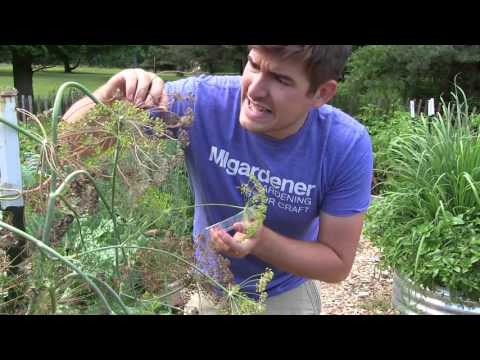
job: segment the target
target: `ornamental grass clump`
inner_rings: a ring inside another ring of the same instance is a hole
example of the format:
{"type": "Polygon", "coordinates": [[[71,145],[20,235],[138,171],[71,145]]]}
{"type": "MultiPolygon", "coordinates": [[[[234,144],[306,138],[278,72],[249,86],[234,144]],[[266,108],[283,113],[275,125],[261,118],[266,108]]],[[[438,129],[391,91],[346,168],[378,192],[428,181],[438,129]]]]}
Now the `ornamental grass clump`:
{"type": "Polygon", "coordinates": [[[448,289],[452,297],[480,301],[480,136],[476,114],[469,110],[467,99],[462,90],[455,85],[454,103],[443,104],[441,112],[430,118],[415,119],[410,132],[397,138],[387,150],[391,163],[383,196],[375,201],[367,216],[366,233],[382,250],[385,265],[392,267],[402,275],[427,288],[434,289],[440,286],[448,289]]]}

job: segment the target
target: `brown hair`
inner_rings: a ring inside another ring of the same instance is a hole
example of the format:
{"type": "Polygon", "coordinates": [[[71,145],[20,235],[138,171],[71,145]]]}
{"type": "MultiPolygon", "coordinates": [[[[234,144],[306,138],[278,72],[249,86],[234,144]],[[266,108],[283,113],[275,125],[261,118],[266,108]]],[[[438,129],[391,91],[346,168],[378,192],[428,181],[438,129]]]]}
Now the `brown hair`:
{"type": "Polygon", "coordinates": [[[248,49],[256,49],[266,52],[282,59],[287,59],[300,60],[304,65],[305,72],[310,80],[310,87],[308,93],[311,94],[315,92],[322,83],[331,80],[339,80],[342,76],[346,62],[351,53],[352,49],[352,45],[249,45],[248,49]]]}

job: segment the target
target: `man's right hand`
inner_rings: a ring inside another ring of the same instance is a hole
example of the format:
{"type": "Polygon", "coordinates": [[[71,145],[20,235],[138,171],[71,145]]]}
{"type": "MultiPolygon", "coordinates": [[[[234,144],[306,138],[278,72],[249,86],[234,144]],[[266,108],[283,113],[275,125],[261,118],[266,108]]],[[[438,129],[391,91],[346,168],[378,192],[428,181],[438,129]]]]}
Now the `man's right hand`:
{"type": "MultiPolygon", "coordinates": [[[[168,100],[164,88],[164,81],[155,74],[139,69],[128,69],[120,72],[113,76],[109,81],[99,88],[93,94],[103,103],[109,103],[115,99],[125,100],[130,102],[141,108],[153,107],[157,107],[164,110],[168,109],[168,100]]],[[[63,119],[68,122],[74,122],[82,118],[94,105],[92,100],[87,97],[76,102],[64,115],[63,119]]]]}
{"type": "Polygon", "coordinates": [[[101,89],[103,93],[98,95],[102,96],[101,101],[109,102],[116,94],[119,89],[123,98],[139,107],[157,107],[167,109],[167,97],[164,90],[164,81],[155,74],[139,69],[129,69],[120,72],[112,77],[101,89]]]}

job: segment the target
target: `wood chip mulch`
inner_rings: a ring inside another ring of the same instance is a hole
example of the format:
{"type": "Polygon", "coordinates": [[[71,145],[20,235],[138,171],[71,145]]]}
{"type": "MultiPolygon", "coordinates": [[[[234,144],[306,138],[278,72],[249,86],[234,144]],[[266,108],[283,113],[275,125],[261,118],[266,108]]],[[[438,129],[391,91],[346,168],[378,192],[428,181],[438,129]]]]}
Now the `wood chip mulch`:
{"type": "Polygon", "coordinates": [[[391,298],[393,278],[391,271],[383,271],[379,269],[380,254],[378,250],[369,240],[362,238],[360,241],[355,261],[349,276],[345,281],[337,284],[332,284],[322,283],[321,287],[322,315],[397,315],[400,313],[391,305],[391,298]]]}

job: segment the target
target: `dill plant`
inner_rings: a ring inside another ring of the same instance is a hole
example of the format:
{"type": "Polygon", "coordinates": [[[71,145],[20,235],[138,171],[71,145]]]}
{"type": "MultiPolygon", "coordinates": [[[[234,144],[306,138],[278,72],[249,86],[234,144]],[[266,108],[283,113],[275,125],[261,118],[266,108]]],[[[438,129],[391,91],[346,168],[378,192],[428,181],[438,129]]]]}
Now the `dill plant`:
{"type": "MultiPolygon", "coordinates": [[[[225,287],[215,279],[199,270],[192,259],[181,255],[192,256],[193,251],[186,249],[179,255],[161,248],[150,247],[149,241],[144,235],[156,222],[150,218],[138,219],[132,207],[126,213],[124,204],[115,194],[122,190],[130,202],[148,198],[148,190],[163,184],[169,179],[168,175],[183,162],[181,147],[188,145],[187,127],[192,124],[193,114],[190,110],[181,118],[169,113],[168,121],[152,121],[147,113],[123,101],[115,100],[108,106],[101,104],[82,84],[66,83],[58,91],[51,117],[51,131],[47,131],[42,120],[32,114],[25,114],[35,121],[39,132],[17,126],[12,126],[2,119],[0,121],[14,128],[38,146],[40,155],[36,172],[42,174],[39,183],[47,182],[31,193],[43,193],[47,206],[37,208],[44,216],[35,215],[36,228],[43,230],[40,239],[0,221],[1,228],[25,239],[39,250],[29,259],[33,271],[26,280],[30,285],[24,296],[30,299],[27,313],[68,313],[97,312],[113,314],[120,313],[148,313],[166,304],[161,301],[166,295],[154,294],[145,289],[145,282],[138,288],[138,267],[143,254],[156,254],[183,264],[183,269],[195,269],[200,276],[224,291],[230,307],[229,313],[256,312],[266,296],[265,287],[273,275],[269,271],[256,277],[261,279],[259,290],[262,295],[258,304],[238,291],[243,285],[225,287]],[[67,127],[64,123],[58,124],[63,93],[69,87],[79,88],[97,104],[83,120],[67,127]],[[101,302],[93,303],[92,291],[101,302]],[[73,223],[77,225],[77,231],[68,227],[73,223]],[[92,228],[95,219],[100,219],[99,224],[92,228]],[[82,199],[84,193],[93,194],[82,199]],[[50,186],[50,192],[46,193],[46,186],[50,186]],[[177,139],[171,136],[177,132],[177,139]]],[[[251,195],[244,209],[253,214],[253,221],[249,222],[247,233],[252,236],[264,220],[266,208],[266,199],[263,186],[254,180],[253,188],[246,186],[241,189],[251,195]]],[[[187,204],[173,209],[165,207],[159,211],[158,217],[165,217],[195,207],[187,204]]],[[[217,206],[220,204],[205,204],[201,206],[217,206]]]]}

